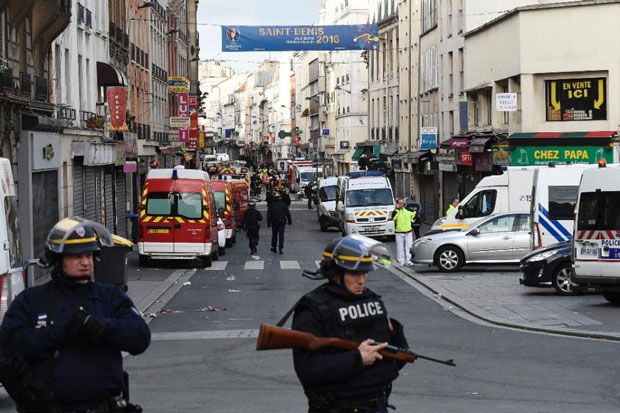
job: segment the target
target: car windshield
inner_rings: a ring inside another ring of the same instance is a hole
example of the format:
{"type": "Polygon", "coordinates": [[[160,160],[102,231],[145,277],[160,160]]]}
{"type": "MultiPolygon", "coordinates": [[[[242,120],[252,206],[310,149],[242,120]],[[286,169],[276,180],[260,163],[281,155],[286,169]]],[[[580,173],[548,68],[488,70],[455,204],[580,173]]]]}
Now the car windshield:
{"type": "Polygon", "coordinates": [[[316,173],[314,172],[302,172],[300,175],[300,177],[302,181],[312,181],[316,179],[316,173]]]}
{"type": "Polygon", "coordinates": [[[327,187],[322,187],[319,192],[319,197],[321,202],[324,202],[336,200],[337,194],[337,186],[325,186],[327,187]]]}
{"type": "Polygon", "coordinates": [[[620,229],[620,215],[618,212],[618,206],[620,202],[620,191],[612,191],[608,192],[586,192],[582,193],[579,203],[579,213],[577,225],[577,230],[597,230],[620,229]]]}
{"type": "Polygon", "coordinates": [[[173,203],[171,202],[172,198],[170,193],[166,192],[149,192],[147,197],[146,210],[147,215],[171,215],[172,211],[172,207],[173,203]]]}
{"type": "Polygon", "coordinates": [[[392,192],[389,188],[382,188],[378,189],[364,189],[348,191],[346,194],[346,206],[349,207],[376,206],[383,205],[392,205],[394,204],[392,192]]]}
{"type": "Polygon", "coordinates": [[[225,211],[226,207],[226,197],[224,192],[216,192],[218,191],[214,192],[214,196],[216,208],[216,210],[224,209],[225,211]]]}
{"type": "Polygon", "coordinates": [[[184,217],[190,219],[200,219],[202,216],[202,195],[199,193],[195,193],[179,193],[177,196],[177,211],[179,216],[184,217]]]}

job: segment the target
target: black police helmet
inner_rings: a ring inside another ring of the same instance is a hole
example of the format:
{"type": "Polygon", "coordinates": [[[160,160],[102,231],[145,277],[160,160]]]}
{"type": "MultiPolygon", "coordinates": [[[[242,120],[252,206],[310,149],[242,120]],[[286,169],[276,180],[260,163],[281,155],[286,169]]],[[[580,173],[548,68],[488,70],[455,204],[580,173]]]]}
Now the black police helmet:
{"type": "Polygon", "coordinates": [[[369,272],[375,269],[374,263],[389,266],[391,254],[389,248],[384,244],[372,239],[358,235],[351,235],[332,240],[325,248],[322,255],[319,272],[326,278],[349,271],[362,272],[369,272]]]}

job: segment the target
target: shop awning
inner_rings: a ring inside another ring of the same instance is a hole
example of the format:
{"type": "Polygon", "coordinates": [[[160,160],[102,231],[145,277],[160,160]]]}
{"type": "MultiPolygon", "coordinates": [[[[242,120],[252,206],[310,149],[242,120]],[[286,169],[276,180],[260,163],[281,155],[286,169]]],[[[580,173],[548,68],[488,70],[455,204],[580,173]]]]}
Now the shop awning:
{"type": "Polygon", "coordinates": [[[354,161],[358,161],[361,156],[365,151],[366,148],[362,147],[357,147],[352,157],[353,162],[354,161]]]}
{"type": "Polygon", "coordinates": [[[129,85],[125,76],[122,72],[111,65],[107,63],[97,61],[97,80],[99,86],[125,86],[129,85]]]}
{"type": "Polygon", "coordinates": [[[397,153],[398,151],[398,149],[396,148],[391,148],[383,151],[382,154],[387,156],[391,156],[397,153]]]}
{"type": "Polygon", "coordinates": [[[474,138],[469,147],[469,152],[476,153],[481,153],[485,151],[486,146],[487,142],[491,140],[493,138],[489,137],[478,137],[474,138]]]}
{"type": "Polygon", "coordinates": [[[515,133],[509,136],[509,146],[601,146],[608,145],[611,139],[617,137],[617,131],[591,131],[589,132],[527,132],[515,133]]]}
{"type": "Polygon", "coordinates": [[[406,160],[411,163],[418,164],[422,160],[425,158],[430,157],[430,151],[426,150],[421,150],[423,151],[417,151],[406,155],[406,160]]]}

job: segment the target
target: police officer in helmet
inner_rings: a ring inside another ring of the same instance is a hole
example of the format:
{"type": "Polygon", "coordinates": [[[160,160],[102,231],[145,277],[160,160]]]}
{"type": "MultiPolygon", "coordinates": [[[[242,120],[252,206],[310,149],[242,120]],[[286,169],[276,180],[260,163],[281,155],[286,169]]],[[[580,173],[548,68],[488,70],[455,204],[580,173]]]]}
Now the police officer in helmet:
{"type": "Polygon", "coordinates": [[[112,235],[100,224],[78,218],[66,218],[57,223],[49,233],[45,255],[40,261],[40,265],[51,268],[51,281],[45,284],[29,288],[16,297],[5,315],[0,332],[0,344],[6,360],[10,360],[10,365],[17,366],[9,377],[10,385],[7,390],[16,403],[18,412],[139,412],[140,407],[128,404],[127,385],[123,371],[122,351],[135,355],[145,352],[150,343],[150,330],[128,296],[117,287],[92,281],[95,260],[100,247],[113,245],[112,235]]]}
{"type": "Polygon", "coordinates": [[[292,329],[308,332],[318,337],[337,337],[362,343],[356,350],[344,350],[328,347],[312,352],[302,349],[293,350],[295,370],[303,386],[308,400],[310,413],[387,412],[391,382],[397,378],[399,369],[405,364],[384,357],[379,353],[388,343],[400,347],[408,347],[401,323],[388,317],[386,308],[380,296],[365,286],[367,273],[374,270],[374,263],[387,266],[390,262],[389,249],[383,244],[369,238],[357,235],[353,235],[333,240],[325,247],[318,273],[305,271],[305,275],[314,274],[316,279],[328,279],[326,283],[304,296],[296,306],[292,329]]]}

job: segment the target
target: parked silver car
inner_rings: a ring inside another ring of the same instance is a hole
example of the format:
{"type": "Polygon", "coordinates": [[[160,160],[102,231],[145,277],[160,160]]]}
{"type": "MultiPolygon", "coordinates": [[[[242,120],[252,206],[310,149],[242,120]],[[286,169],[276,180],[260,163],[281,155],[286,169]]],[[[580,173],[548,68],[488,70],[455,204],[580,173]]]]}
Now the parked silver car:
{"type": "Polygon", "coordinates": [[[422,237],[414,242],[412,248],[412,262],[417,263],[436,265],[440,270],[449,272],[458,270],[466,263],[516,263],[530,251],[530,218],[528,214],[522,213],[503,213],[488,216],[470,226],[459,231],[445,232],[422,237]]]}

